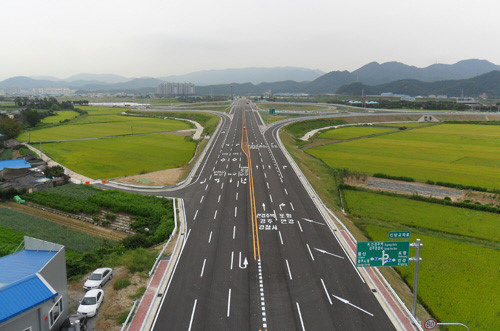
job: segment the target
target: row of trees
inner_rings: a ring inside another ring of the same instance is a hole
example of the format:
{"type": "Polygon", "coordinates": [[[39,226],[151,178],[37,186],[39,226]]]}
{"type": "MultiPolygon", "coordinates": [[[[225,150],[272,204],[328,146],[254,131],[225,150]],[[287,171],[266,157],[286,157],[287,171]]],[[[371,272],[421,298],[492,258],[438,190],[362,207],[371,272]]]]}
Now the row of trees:
{"type": "Polygon", "coordinates": [[[74,109],[73,101],[65,101],[59,102],[56,98],[52,97],[39,98],[37,97],[33,98],[25,97],[16,97],[14,100],[15,104],[20,107],[24,107],[28,109],[34,109],[55,110],[59,110],[63,109],[70,110],[74,109]]]}

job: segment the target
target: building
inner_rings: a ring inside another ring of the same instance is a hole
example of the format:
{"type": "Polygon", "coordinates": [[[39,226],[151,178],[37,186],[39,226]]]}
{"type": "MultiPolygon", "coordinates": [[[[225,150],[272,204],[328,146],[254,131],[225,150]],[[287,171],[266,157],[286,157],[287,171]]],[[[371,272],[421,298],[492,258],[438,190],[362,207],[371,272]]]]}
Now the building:
{"type": "Polygon", "coordinates": [[[183,96],[194,95],[195,93],[195,85],[191,83],[175,83],[165,82],[167,83],[162,83],[158,86],[157,90],[157,94],[160,96],[183,96]]]}
{"type": "Polygon", "coordinates": [[[24,241],[24,249],[0,258],[0,331],[15,330],[29,331],[48,330],[57,330],[69,314],[65,250],[64,246],[25,236],[24,241]]]}
{"type": "Polygon", "coordinates": [[[73,95],[75,92],[75,90],[72,90],[66,87],[42,87],[38,88],[32,88],[30,92],[34,95],[45,96],[60,96],[73,95]]]}

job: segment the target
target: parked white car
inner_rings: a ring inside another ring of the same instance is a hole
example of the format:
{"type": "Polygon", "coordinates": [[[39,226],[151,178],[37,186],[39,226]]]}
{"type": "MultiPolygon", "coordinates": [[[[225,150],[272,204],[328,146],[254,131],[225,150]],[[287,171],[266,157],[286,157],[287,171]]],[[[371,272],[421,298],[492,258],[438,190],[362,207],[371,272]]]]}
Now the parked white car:
{"type": "Polygon", "coordinates": [[[88,291],[84,296],[77,310],[78,313],[86,315],[89,317],[92,317],[96,315],[99,308],[103,301],[104,295],[104,291],[100,289],[94,289],[88,291]]]}
{"type": "Polygon", "coordinates": [[[88,280],[84,283],[83,288],[87,291],[93,289],[98,289],[103,287],[108,281],[112,279],[113,275],[112,269],[110,268],[98,268],[89,276],[88,280]]]}

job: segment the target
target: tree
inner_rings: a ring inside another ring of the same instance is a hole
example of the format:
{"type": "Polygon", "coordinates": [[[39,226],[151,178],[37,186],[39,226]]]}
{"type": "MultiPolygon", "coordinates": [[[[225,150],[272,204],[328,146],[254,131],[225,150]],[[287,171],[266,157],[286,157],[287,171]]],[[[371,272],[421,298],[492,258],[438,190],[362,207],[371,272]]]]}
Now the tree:
{"type": "Polygon", "coordinates": [[[16,120],[9,117],[5,117],[0,119],[0,132],[4,134],[8,139],[17,137],[20,133],[22,129],[22,125],[16,120]]]}
{"type": "Polygon", "coordinates": [[[34,110],[30,109],[23,112],[24,114],[23,113],[26,122],[29,126],[34,127],[41,121],[42,117],[42,116],[39,111],[34,110]]]}

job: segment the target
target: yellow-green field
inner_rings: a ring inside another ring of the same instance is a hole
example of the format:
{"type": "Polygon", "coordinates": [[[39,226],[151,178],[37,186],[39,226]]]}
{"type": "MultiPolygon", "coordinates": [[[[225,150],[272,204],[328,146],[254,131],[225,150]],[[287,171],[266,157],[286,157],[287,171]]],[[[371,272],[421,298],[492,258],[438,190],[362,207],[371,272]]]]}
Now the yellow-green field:
{"type": "MultiPolygon", "coordinates": [[[[88,117],[74,123],[32,131],[29,132],[29,138],[31,142],[60,140],[84,138],[112,136],[118,135],[174,131],[191,128],[186,122],[167,119],[140,118],[129,116],[107,115],[88,117]]],[[[26,136],[23,132],[21,139],[26,136]]]]}
{"type": "Polygon", "coordinates": [[[381,126],[398,127],[403,127],[412,128],[424,126],[428,126],[431,124],[429,123],[421,122],[423,123],[417,122],[413,122],[411,123],[386,123],[374,124],[377,125],[381,126]]]}
{"type": "Polygon", "coordinates": [[[321,146],[308,149],[308,153],[323,160],[329,166],[335,168],[346,168],[371,174],[376,173],[382,173],[395,176],[407,176],[423,182],[429,180],[486,187],[492,189],[500,189],[500,127],[495,125],[451,124],[444,124],[402,131],[396,133],[341,143],[321,146]]]}
{"type": "MultiPolygon", "coordinates": [[[[388,231],[407,230],[412,231],[411,242],[417,238],[421,239],[423,244],[421,251],[422,260],[419,271],[419,296],[439,321],[453,321],[465,323],[473,330],[497,330],[500,326],[500,321],[497,317],[500,312],[500,289],[498,285],[499,277],[497,264],[500,260],[500,246],[498,229],[500,225],[500,214],[466,209],[360,191],[343,190],[349,211],[357,225],[364,230],[372,240],[388,241],[388,231]]],[[[413,262],[407,267],[397,268],[406,281],[413,287],[413,262]]]]}
{"type": "Polygon", "coordinates": [[[75,141],[56,143],[48,143],[43,145],[43,151],[52,158],[72,170],[88,177],[104,179],[149,172],[182,166],[190,160],[196,148],[196,142],[186,141],[184,136],[165,134],[154,134],[150,135],[122,137],[82,141],[75,141]]]}
{"type": "Polygon", "coordinates": [[[77,112],[70,110],[64,110],[60,111],[55,111],[56,115],[54,116],[50,116],[43,118],[41,122],[47,124],[53,124],[58,123],[62,121],[71,119],[77,117],[79,114],[77,112]]]}
{"type": "Polygon", "coordinates": [[[397,129],[367,126],[353,126],[351,127],[343,127],[326,131],[322,133],[318,136],[319,139],[323,139],[342,140],[349,139],[387,132],[397,132],[397,129]]]}

